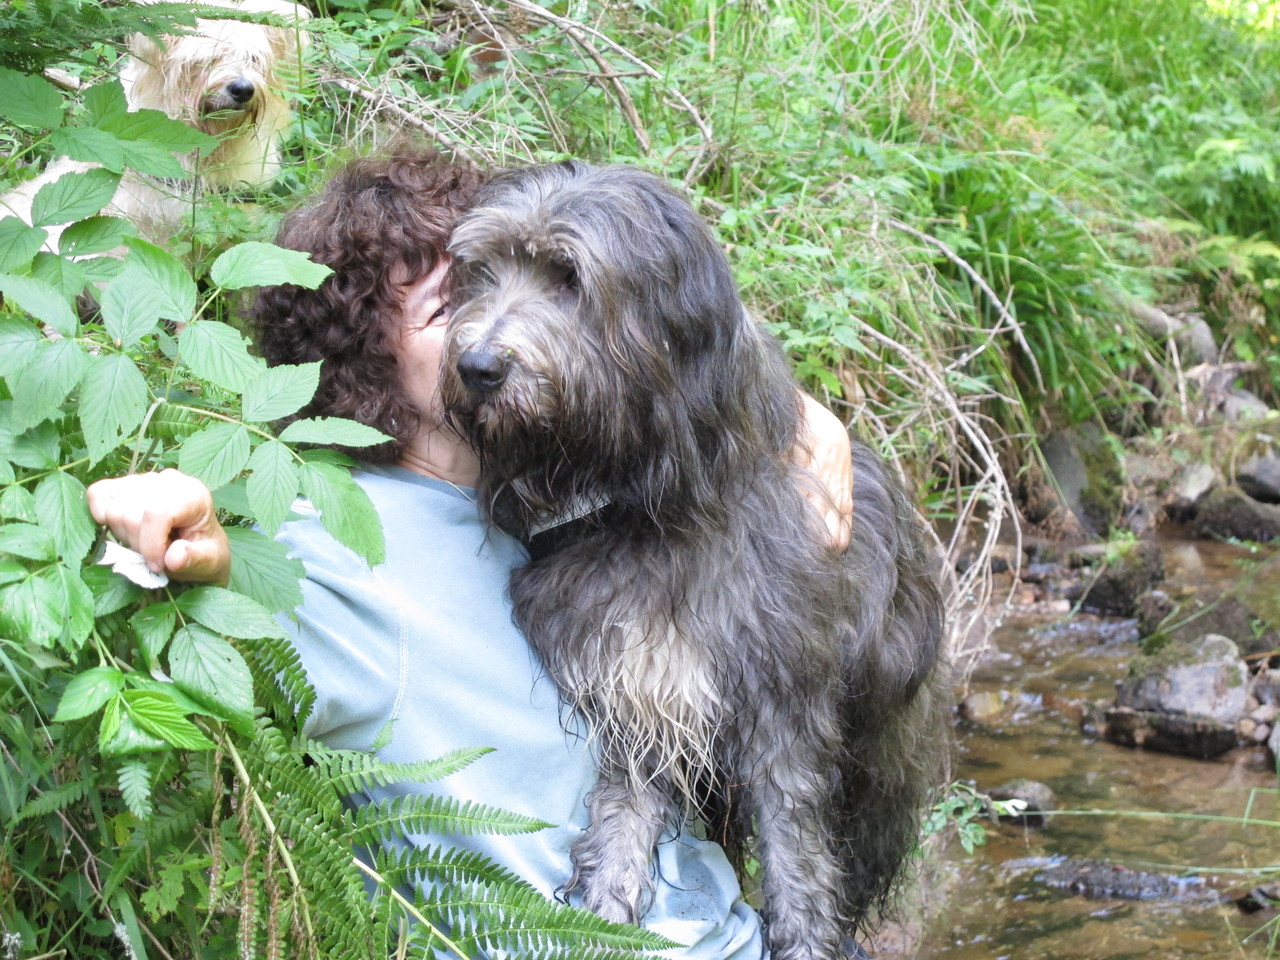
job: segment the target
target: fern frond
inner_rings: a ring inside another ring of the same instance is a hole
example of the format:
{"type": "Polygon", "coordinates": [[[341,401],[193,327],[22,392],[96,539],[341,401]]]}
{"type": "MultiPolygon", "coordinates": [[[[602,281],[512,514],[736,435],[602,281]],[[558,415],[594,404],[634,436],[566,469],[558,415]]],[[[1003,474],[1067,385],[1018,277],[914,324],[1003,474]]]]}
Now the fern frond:
{"type": "Polygon", "coordinates": [[[370,753],[358,751],[332,749],[317,741],[303,740],[300,746],[313,760],[326,777],[326,783],[343,796],[397,783],[418,783],[435,782],[463,769],[480,757],[492,752],[492,748],[461,748],[447,753],[436,759],[406,763],[387,762],[370,753]]]}
{"type": "Polygon", "coordinates": [[[130,812],[140,820],[148,820],[153,812],[151,797],[151,768],[145,760],[135,758],[122,763],[118,773],[118,781],[122,796],[130,812]]]}
{"type": "Polygon", "coordinates": [[[96,785],[90,780],[81,780],[54,786],[28,801],[17,813],[14,818],[15,822],[42,816],[62,810],[83,800],[96,785]]]}
{"type": "Polygon", "coordinates": [[[299,655],[293,644],[287,640],[267,638],[253,641],[252,650],[246,658],[254,678],[255,688],[259,693],[259,703],[265,694],[275,693],[283,697],[285,702],[280,705],[287,714],[298,718],[300,723],[310,714],[315,702],[315,694],[308,680],[299,655]]]}
{"type": "Polygon", "coordinates": [[[375,864],[378,871],[390,884],[412,886],[420,883],[454,885],[478,881],[496,888],[536,892],[533,886],[513,872],[476,852],[437,845],[411,846],[382,847],[375,854],[375,864]]]}
{"type": "Polygon", "coordinates": [[[546,821],[484,805],[433,794],[411,794],[360,806],[348,813],[352,841],[359,845],[375,846],[387,838],[411,833],[468,835],[485,834],[518,834],[532,832],[554,826],[546,821]]]}

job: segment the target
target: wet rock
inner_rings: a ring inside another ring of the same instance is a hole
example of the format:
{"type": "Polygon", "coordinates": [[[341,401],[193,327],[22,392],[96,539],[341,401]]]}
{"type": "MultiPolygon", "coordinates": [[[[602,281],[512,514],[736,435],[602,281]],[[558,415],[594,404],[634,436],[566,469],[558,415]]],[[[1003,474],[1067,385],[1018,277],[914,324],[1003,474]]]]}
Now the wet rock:
{"type": "Polygon", "coordinates": [[[1175,480],[1164,502],[1165,513],[1174,521],[1187,521],[1195,516],[1198,502],[1213,489],[1218,479],[1217,474],[1212,466],[1204,462],[1198,462],[1185,466],[1175,480]]]}
{"type": "Polygon", "coordinates": [[[1102,567],[1082,598],[1082,608],[1093,612],[1124,617],[1132,616],[1135,612],[1138,597],[1153,587],[1164,578],[1163,554],[1155,544],[1143,541],[1136,541],[1118,550],[1114,558],[1102,567]]]}
{"type": "Polygon", "coordinates": [[[1235,725],[1244,715],[1246,700],[1249,694],[1249,673],[1235,643],[1221,635],[1209,634],[1194,642],[1172,641],[1156,654],[1139,656],[1130,663],[1130,676],[1118,685],[1116,706],[1137,710],[1206,718],[1235,725]]]}
{"type": "Polygon", "coordinates": [[[1118,441],[1094,424],[1083,424],[1054,434],[1046,438],[1042,446],[1046,464],[1067,507],[1087,533],[1106,535],[1121,516],[1126,479],[1118,441]]]}
{"type": "Polygon", "coordinates": [[[1154,589],[1138,597],[1135,606],[1139,633],[1141,637],[1163,636],[1180,641],[1189,641],[1205,634],[1223,635],[1235,642],[1242,656],[1249,656],[1280,648],[1280,630],[1262,627],[1264,619],[1242,600],[1232,595],[1206,596],[1194,594],[1176,599],[1163,590],[1154,589]]]}
{"type": "Polygon", "coordinates": [[[1001,816],[1000,820],[1034,829],[1042,828],[1046,822],[1045,813],[1049,813],[1057,809],[1057,799],[1052,789],[1042,782],[1025,779],[1016,779],[990,790],[988,795],[994,800],[1000,801],[1011,800],[1021,800],[1025,805],[1024,812],[1010,816],[1001,816]]]}
{"type": "Polygon", "coordinates": [[[1261,707],[1267,706],[1276,707],[1280,704],[1280,670],[1264,667],[1255,676],[1251,690],[1251,694],[1259,703],[1261,707]]]}
{"type": "Polygon", "coordinates": [[[1249,456],[1239,467],[1236,474],[1236,484],[1252,499],[1269,504],[1280,504],[1280,456],[1273,447],[1269,447],[1266,451],[1249,456]]]}
{"type": "Polygon", "coordinates": [[[1211,759],[1220,756],[1235,747],[1239,741],[1236,726],[1207,718],[1167,714],[1117,707],[1106,710],[1103,734],[1107,740],[1120,745],[1203,759],[1211,759]]]}
{"type": "Polygon", "coordinates": [[[1069,859],[1052,863],[1034,876],[1036,880],[1050,887],[1095,900],[1115,899],[1180,903],[1217,902],[1221,895],[1208,885],[1202,877],[1173,875],[1151,871],[1139,871],[1116,864],[1097,861],[1069,859]]]}
{"type": "Polygon", "coordinates": [[[1267,404],[1251,392],[1242,388],[1232,388],[1221,398],[1220,409],[1222,418],[1229,422],[1260,420],[1266,417],[1270,409],[1267,404]]]}
{"type": "Polygon", "coordinates": [[[972,723],[985,726],[993,725],[1003,717],[1008,707],[1010,698],[1005,692],[988,692],[972,693],[960,703],[959,711],[962,718],[972,723]]]}
{"type": "Polygon", "coordinates": [[[1231,538],[1255,541],[1268,541],[1280,538],[1280,506],[1258,502],[1237,487],[1223,487],[1209,492],[1198,506],[1194,528],[1197,536],[1231,538]]]}

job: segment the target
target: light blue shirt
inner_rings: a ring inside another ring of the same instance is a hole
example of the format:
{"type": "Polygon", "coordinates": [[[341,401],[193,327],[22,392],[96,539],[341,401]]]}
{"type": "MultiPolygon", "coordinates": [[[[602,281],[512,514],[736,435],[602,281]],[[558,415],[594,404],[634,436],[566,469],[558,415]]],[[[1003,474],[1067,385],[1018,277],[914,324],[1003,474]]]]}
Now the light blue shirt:
{"type": "MultiPolygon", "coordinates": [[[[586,796],[598,774],[581,719],[563,709],[556,690],[513,622],[506,584],[511,569],[529,559],[522,545],[502,533],[486,528],[474,503],[456,488],[399,467],[371,466],[354,472],[383,521],[387,560],[373,569],[324,531],[308,503],[294,506],[304,518],[286,523],[278,537],[306,566],[302,603],[288,627],[318,699],[303,732],[336,748],[368,750],[388,720],[394,721],[392,738],[379,755],[392,763],[432,759],[457,748],[492,747],[494,751],[437,784],[398,784],[368,792],[374,800],[429,790],[535,817],[557,826],[530,834],[408,838],[412,842],[445,842],[489,856],[549,896],[571,876],[570,848],[587,824],[586,796]]],[[[759,960],[765,953],[759,916],[744,903],[732,868],[720,846],[690,835],[673,812],[673,824],[658,847],[655,896],[643,925],[689,947],[666,954],[681,960],[759,960]]]]}

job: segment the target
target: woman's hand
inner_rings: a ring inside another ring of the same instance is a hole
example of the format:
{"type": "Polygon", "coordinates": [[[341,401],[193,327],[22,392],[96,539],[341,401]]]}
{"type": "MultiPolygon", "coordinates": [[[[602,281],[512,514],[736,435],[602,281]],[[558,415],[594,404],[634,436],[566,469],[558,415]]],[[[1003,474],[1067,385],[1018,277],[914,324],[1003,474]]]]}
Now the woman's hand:
{"type": "Polygon", "coordinates": [[[845,550],[851,542],[853,517],[853,486],[852,451],[847,429],[831,411],[806,394],[802,393],[803,413],[800,434],[791,453],[791,461],[806,474],[799,483],[801,491],[827,528],[829,545],[837,550],[845,550]]]}
{"type": "Polygon", "coordinates": [[[197,479],[173,469],[167,469],[157,473],[135,474],[95,482],[87,490],[89,509],[95,521],[108,527],[119,541],[141,554],[150,570],[186,582],[225,584],[230,575],[231,555],[227,536],[216,515],[210,491],[197,479]]]}

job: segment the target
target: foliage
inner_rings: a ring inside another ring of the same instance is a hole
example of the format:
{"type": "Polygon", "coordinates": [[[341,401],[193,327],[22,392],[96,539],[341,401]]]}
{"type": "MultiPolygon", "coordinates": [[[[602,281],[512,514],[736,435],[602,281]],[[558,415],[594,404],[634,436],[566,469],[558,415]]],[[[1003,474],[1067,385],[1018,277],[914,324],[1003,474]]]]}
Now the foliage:
{"type": "Polygon", "coordinates": [[[328,444],[360,448],[386,439],[358,422],[331,419],[296,420],[276,437],[268,425],[308,403],[318,384],[319,364],[267,367],[236,328],[217,318],[230,297],[248,287],[286,282],[314,288],[330,271],[298,253],[253,240],[231,244],[196,274],[168,251],[133,236],[132,225],[102,214],[126,168],[164,177],[181,171],[174,154],[207,147],[207,138],[157,113],[126,114],[119,84],[108,80],[82,91],[82,123],[74,122],[63,96],[38,74],[0,69],[0,114],[37,154],[48,146],[102,166],[47,183],[35,195],[30,226],[11,216],[0,219],[0,680],[0,920],[7,956],[423,956],[504,951],[531,957],[625,957],[670,944],[660,937],[548,901],[527,883],[475,855],[403,842],[405,833],[527,832],[547,825],[486,806],[423,794],[351,808],[342,798],[375,784],[431,782],[482,757],[484,749],[429,764],[393,765],[366,754],[329,749],[298,735],[313,696],[276,615],[300,602],[301,565],[270,539],[300,493],[319,505],[325,528],[372,564],[382,559],[382,531],[370,503],[328,444]],[[175,466],[204,480],[231,521],[234,564],[230,587],[148,587],[95,562],[103,545],[86,508],[86,485],[103,476],[175,466]]]}

